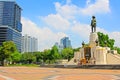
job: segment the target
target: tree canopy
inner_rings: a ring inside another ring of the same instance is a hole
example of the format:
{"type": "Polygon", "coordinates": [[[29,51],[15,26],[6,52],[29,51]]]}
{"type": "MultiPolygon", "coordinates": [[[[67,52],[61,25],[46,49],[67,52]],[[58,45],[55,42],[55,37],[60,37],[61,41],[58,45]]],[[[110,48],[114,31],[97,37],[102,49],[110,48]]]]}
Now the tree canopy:
{"type": "Polygon", "coordinates": [[[115,40],[114,39],[110,39],[108,35],[106,34],[104,34],[100,32],[98,32],[98,36],[99,44],[100,46],[105,47],[105,46],[110,48],[113,49],[114,49],[114,44],[115,40]]]}
{"type": "Polygon", "coordinates": [[[0,47],[0,56],[2,63],[3,66],[4,64],[4,62],[5,60],[13,62],[20,60],[20,53],[19,53],[15,44],[13,41],[7,41],[3,42],[3,43],[0,47]]]}
{"type": "Polygon", "coordinates": [[[62,50],[62,54],[61,54],[63,59],[68,59],[68,61],[74,56],[73,49],[71,48],[66,48],[62,50]]]}
{"type": "Polygon", "coordinates": [[[21,59],[22,62],[25,63],[31,64],[32,63],[36,61],[36,57],[32,54],[34,53],[23,53],[21,59]]]}

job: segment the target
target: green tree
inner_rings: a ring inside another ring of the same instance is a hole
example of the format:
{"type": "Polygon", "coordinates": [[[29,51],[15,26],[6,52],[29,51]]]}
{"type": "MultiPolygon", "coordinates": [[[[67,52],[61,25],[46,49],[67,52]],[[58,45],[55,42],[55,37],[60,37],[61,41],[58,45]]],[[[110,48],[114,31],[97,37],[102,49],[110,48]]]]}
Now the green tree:
{"type": "Polygon", "coordinates": [[[39,63],[40,61],[40,64],[43,60],[43,52],[34,52],[34,56],[36,57],[36,62],[39,63]]]}
{"type": "Polygon", "coordinates": [[[57,46],[53,46],[49,55],[50,57],[51,55],[50,60],[53,60],[51,61],[56,62],[56,60],[60,59],[60,54],[59,54],[57,46]]]}
{"type": "Polygon", "coordinates": [[[3,55],[1,51],[2,51],[2,46],[0,46],[0,61],[2,61],[2,55],[3,55]]]}
{"type": "Polygon", "coordinates": [[[15,53],[11,55],[12,61],[14,63],[19,62],[21,59],[21,52],[20,54],[17,50],[16,52],[13,52],[15,53]]]}
{"type": "Polygon", "coordinates": [[[58,53],[58,48],[55,46],[53,46],[51,52],[52,58],[55,60],[60,58],[59,51],[58,53]]]}
{"type": "Polygon", "coordinates": [[[22,62],[25,63],[31,64],[32,63],[36,61],[36,57],[32,54],[34,53],[23,53],[21,59],[22,62]]]}
{"type": "Polygon", "coordinates": [[[110,39],[108,35],[106,34],[104,34],[100,32],[96,33],[98,34],[99,44],[100,46],[105,47],[106,46],[112,49],[114,49],[114,44],[115,40],[114,39],[110,39]]]}
{"type": "Polygon", "coordinates": [[[49,63],[52,58],[51,54],[50,56],[51,50],[49,48],[48,50],[44,50],[42,60],[43,58],[43,63],[46,63],[44,62],[49,63]]]}
{"type": "Polygon", "coordinates": [[[14,54],[19,51],[17,50],[16,46],[13,41],[5,41],[7,42],[3,42],[2,46],[0,48],[0,55],[2,63],[3,67],[4,66],[4,62],[7,60],[12,60],[12,58],[11,58],[13,54],[14,54]]]}
{"type": "Polygon", "coordinates": [[[59,58],[60,60],[60,53],[59,55],[58,50],[56,46],[53,46],[52,49],[44,50],[42,57],[43,56],[42,58],[44,63],[50,63],[48,64],[55,63],[59,58]]]}
{"type": "Polygon", "coordinates": [[[68,61],[74,56],[73,49],[71,48],[66,48],[62,50],[62,54],[61,54],[63,59],[68,59],[68,61]]]}

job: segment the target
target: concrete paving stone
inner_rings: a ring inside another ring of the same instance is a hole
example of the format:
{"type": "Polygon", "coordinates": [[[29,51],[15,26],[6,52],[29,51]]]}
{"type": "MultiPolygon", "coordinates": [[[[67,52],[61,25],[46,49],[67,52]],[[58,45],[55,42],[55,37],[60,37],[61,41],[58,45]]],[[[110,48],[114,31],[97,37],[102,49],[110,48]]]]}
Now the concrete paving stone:
{"type": "MultiPolygon", "coordinates": [[[[59,68],[49,68],[33,67],[0,67],[0,75],[2,75],[15,80],[120,80],[120,70],[107,70],[103,69],[105,70],[99,69],[75,69],[59,68]]],[[[6,79],[0,76],[0,80],[6,80],[6,79]]]]}

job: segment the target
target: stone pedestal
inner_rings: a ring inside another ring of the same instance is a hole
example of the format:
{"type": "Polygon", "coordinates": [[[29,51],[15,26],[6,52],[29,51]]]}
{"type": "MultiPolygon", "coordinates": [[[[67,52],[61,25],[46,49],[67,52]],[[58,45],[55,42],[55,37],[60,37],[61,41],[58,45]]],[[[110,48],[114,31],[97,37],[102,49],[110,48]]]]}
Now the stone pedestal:
{"type": "Polygon", "coordinates": [[[90,38],[89,43],[91,47],[97,46],[96,45],[96,40],[98,40],[98,37],[97,32],[93,32],[95,33],[90,33],[90,38]]]}

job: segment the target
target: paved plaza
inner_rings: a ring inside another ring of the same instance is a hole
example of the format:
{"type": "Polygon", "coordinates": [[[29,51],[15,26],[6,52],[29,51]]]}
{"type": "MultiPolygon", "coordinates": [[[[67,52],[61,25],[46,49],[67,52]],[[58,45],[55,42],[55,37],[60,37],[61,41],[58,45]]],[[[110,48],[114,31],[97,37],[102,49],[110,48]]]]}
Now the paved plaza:
{"type": "Polygon", "coordinates": [[[120,80],[120,70],[108,70],[92,69],[74,69],[58,68],[48,68],[32,67],[0,67],[0,80],[120,80]]]}

